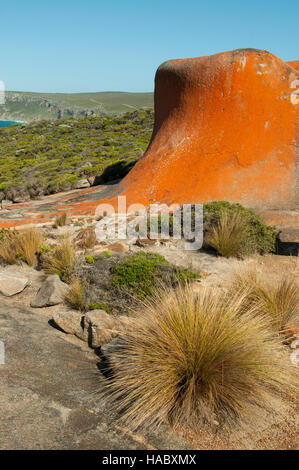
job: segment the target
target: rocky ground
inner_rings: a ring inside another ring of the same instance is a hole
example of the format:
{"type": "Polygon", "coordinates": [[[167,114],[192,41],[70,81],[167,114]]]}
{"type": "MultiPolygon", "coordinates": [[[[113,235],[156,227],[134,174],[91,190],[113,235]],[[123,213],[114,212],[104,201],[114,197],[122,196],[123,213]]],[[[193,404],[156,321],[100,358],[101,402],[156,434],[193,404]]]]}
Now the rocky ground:
{"type": "MultiPolygon", "coordinates": [[[[101,396],[105,379],[103,372],[103,356],[99,347],[116,335],[126,323],[99,310],[88,312],[82,322],[82,314],[68,309],[62,301],[65,286],[54,276],[49,278],[41,271],[24,266],[1,266],[0,271],[0,339],[5,345],[5,364],[0,365],[0,424],[0,449],[229,449],[299,449],[297,429],[298,423],[297,403],[291,403],[282,410],[279,419],[265,415],[265,425],[254,434],[239,433],[223,436],[220,431],[213,435],[203,432],[196,436],[183,429],[173,431],[165,424],[164,429],[148,432],[133,432],[115,424],[114,416],[109,411],[109,401],[101,396]]],[[[116,257],[142,250],[161,254],[171,263],[196,270],[202,277],[200,282],[193,282],[194,289],[200,289],[204,286],[225,289],[235,272],[245,266],[255,266],[272,276],[291,271],[299,280],[299,261],[297,257],[271,255],[251,257],[241,261],[221,258],[209,253],[184,251],[182,241],[142,242],[137,245],[131,241],[109,240],[98,244],[88,252],[98,254],[104,250],[110,250],[116,257]]],[[[54,228],[46,222],[42,228],[50,244],[64,233],[75,239],[81,230],[95,225],[95,219],[76,216],[64,227],[54,228]]],[[[134,318],[128,318],[129,325],[134,328],[134,318]]],[[[124,321],[128,317],[120,317],[124,321]]]]}

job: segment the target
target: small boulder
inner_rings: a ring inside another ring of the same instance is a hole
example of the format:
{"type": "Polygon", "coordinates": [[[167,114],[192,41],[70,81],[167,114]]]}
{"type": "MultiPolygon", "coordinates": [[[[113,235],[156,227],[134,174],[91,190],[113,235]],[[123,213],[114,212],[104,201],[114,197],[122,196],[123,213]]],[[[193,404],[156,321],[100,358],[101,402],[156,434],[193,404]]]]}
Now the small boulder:
{"type": "Polygon", "coordinates": [[[87,313],[84,318],[84,333],[85,339],[92,348],[97,348],[106,343],[118,335],[117,326],[117,321],[103,310],[95,310],[87,313]]]}
{"type": "Polygon", "coordinates": [[[93,186],[94,185],[95,177],[96,176],[89,176],[88,178],[87,176],[88,183],[89,181],[90,186],[93,186]]]}
{"type": "Polygon", "coordinates": [[[55,275],[48,276],[41,286],[35,297],[31,302],[31,307],[38,308],[57,305],[63,302],[65,293],[68,289],[68,286],[60,280],[59,276],[55,274],[55,275]]]}
{"type": "Polygon", "coordinates": [[[117,317],[117,330],[119,330],[121,332],[125,332],[134,328],[136,329],[136,326],[138,322],[138,320],[136,320],[136,318],[123,315],[119,315],[121,316],[117,317]]]}
{"type": "Polygon", "coordinates": [[[115,253],[124,253],[128,251],[129,249],[129,247],[123,243],[119,242],[118,242],[111,244],[105,247],[106,250],[111,251],[115,253]]]}
{"type": "Polygon", "coordinates": [[[157,240],[153,239],[146,238],[144,239],[138,238],[135,243],[135,245],[140,246],[138,247],[154,246],[158,244],[157,240]]]}
{"type": "Polygon", "coordinates": [[[79,232],[75,238],[74,241],[78,248],[92,248],[97,243],[97,239],[94,227],[87,227],[79,232]]]}
{"type": "Polygon", "coordinates": [[[1,274],[0,275],[0,293],[3,295],[8,297],[13,296],[23,291],[28,284],[29,282],[28,278],[19,276],[11,275],[3,273],[1,274]]]}
{"type": "Polygon", "coordinates": [[[124,316],[114,318],[103,310],[94,310],[86,313],[85,315],[76,311],[68,311],[56,312],[53,316],[54,321],[65,333],[72,334],[84,341],[86,341],[90,347],[95,348],[101,347],[109,343],[121,333],[126,332],[130,328],[136,327],[135,319],[124,316]]]}
{"type": "Polygon", "coordinates": [[[13,203],[13,201],[5,199],[4,198],[1,202],[1,207],[2,209],[6,209],[6,208],[11,206],[13,203]]]}
{"type": "Polygon", "coordinates": [[[90,183],[89,183],[88,179],[81,179],[77,181],[73,186],[74,189],[81,189],[90,187],[90,183]]]}
{"type": "Polygon", "coordinates": [[[57,312],[53,315],[53,319],[56,324],[66,333],[75,335],[79,338],[84,340],[84,337],[82,325],[82,313],[75,311],[66,311],[64,312],[57,312]]]}

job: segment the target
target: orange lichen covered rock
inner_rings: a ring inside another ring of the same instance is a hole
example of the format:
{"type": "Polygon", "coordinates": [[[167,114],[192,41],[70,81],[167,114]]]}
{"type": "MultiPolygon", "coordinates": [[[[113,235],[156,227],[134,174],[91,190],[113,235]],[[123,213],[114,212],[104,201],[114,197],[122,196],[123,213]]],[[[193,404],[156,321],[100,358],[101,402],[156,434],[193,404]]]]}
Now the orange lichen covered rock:
{"type": "Polygon", "coordinates": [[[299,60],[294,60],[296,61],[292,61],[286,62],[288,65],[298,70],[299,70],[299,60]]]}
{"type": "Polygon", "coordinates": [[[204,57],[166,61],[158,68],[155,81],[155,125],[151,142],[147,151],[123,181],[120,188],[122,195],[126,195],[129,203],[139,203],[164,202],[168,203],[201,202],[215,200],[226,200],[243,204],[258,209],[298,208],[298,174],[296,167],[298,160],[298,126],[299,106],[291,101],[292,83],[299,78],[298,71],[267,51],[248,49],[241,49],[204,57]]]}

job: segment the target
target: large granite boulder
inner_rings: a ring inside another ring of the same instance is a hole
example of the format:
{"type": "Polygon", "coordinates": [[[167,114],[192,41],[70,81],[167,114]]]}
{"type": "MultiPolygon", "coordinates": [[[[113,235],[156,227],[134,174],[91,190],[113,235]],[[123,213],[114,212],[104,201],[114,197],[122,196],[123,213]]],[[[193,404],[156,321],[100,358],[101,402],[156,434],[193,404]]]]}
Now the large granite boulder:
{"type": "Polygon", "coordinates": [[[218,200],[237,202],[255,209],[293,209],[298,207],[299,197],[298,169],[296,165],[299,159],[298,149],[299,110],[298,99],[295,95],[299,80],[298,61],[287,63],[267,51],[252,49],[239,49],[210,56],[166,61],[158,69],[155,80],[155,124],[152,139],[148,149],[120,185],[117,193],[127,196],[127,203],[141,203],[146,204],[155,202],[178,203],[218,200]]]}

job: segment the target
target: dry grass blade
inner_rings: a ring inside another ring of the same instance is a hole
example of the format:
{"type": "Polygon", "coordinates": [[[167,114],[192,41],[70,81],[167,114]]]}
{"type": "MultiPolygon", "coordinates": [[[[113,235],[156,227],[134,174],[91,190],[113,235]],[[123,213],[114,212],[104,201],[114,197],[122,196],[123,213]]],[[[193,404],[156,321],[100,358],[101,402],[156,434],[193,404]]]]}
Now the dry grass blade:
{"type": "Polygon", "coordinates": [[[68,213],[66,212],[62,212],[62,213],[57,215],[55,219],[54,226],[56,228],[61,227],[67,225],[69,220],[68,213]]]}
{"type": "Polygon", "coordinates": [[[242,255],[243,248],[243,244],[247,229],[245,220],[239,212],[231,214],[224,210],[222,210],[218,223],[210,229],[211,231],[207,238],[207,243],[216,250],[219,255],[226,257],[231,257],[233,256],[238,257],[242,255]]]}
{"type": "Polygon", "coordinates": [[[85,295],[85,289],[82,283],[79,279],[75,279],[71,284],[65,296],[65,299],[68,304],[73,308],[82,312],[85,312],[87,309],[85,295]]]}
{"type": "Polygon", "coordinates": [[[299,289],[295,279],[290,275],[283,273],[277,277],[269,278],[266,274],[258,273],[256,269],[250,269],[236,274],[233,284],[235,289],[242,295],[243,291],[248,293],[244,300],[244,306],[245,310],[252,305],[262,314],[268,317],[274,329],[278,331],[283,330],[285,325],[299,320],[299,289]]]}
{"type": "Polygon", "coordinates": [[[15,231],[7,232],[4,237],[0,241],[0,257],[10,264],[19,264],[22,262],[26,262],[30,266],[34,266],[37,262],[36,255],[43,238],[41,234],[33,229],[29,229],[22,232],[15,231]]]}
{"type": "Polygon", "coordinates": [[[75,262],[75,251],[72,243],[70,239],[66,237],[61,239],[60,241],[50,252],[46,254],[43,260],[43,269],[49,274],[56,274],[64,281],[70,283],[72,280],[75,262]]]}
{"type": "Polygon", "coordinates": [[[217,420],[221,425],[221,429],[243,422],[256,425],[259,415],[260,408],[274,411],[277,398],[282,394],[289,395],[299,383],[296,372],[278,338],[269,327],[268,321],[252,311],[239,315],[244,300],[243,296],[230,294],[229,298],[223,299],[223,295],[203,290],[199,297],[188,287],[180,287],[174,292],[165,292],[147,303],[137,319],[135,331],[127,331],[119,340],[115,351],[108,356],[114,373],[107,386],[107,393],[113,400],[114,408],[120,415],[121,420],[132,427],[159,425],[162,421],[169,420],[172,425],[186,425],[195,429],[200,425],[217,420]]]}

